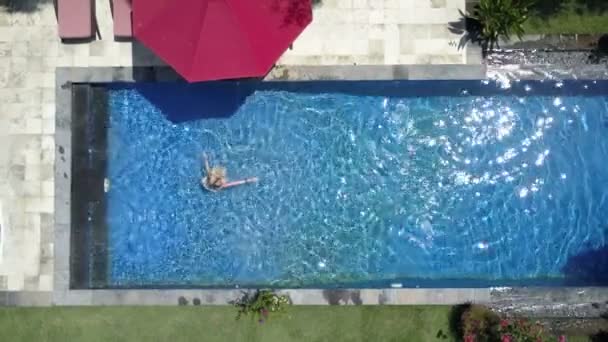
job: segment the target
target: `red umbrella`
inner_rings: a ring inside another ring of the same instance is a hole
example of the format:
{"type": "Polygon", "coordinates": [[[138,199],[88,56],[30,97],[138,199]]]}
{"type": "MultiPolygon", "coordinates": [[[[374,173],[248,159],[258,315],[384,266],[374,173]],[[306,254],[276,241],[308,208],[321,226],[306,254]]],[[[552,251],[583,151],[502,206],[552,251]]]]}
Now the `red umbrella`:
{"type": "Polygon", "coordinates": [[[264,76],[283,53],[295,39],[312,20],[311,0],[133,0],[133,24],[135,37],[152,50],[190,82],[212,80],[264,76]]]}

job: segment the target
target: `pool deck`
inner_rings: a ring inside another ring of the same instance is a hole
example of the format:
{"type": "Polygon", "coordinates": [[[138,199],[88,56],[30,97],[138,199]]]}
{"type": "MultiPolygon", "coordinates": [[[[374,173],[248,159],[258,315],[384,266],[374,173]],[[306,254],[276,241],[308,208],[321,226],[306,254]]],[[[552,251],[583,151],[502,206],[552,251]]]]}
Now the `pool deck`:
{"type": "MultiPolygon", "coordinates": [[[[176,80],[176,75],[168,69],[146,48],[136,43],[113,41],[109,1],[97,1],[96,14],[100,38],[87,44],[62,44],[58,41],[55,13],[51,0],[26,0],[17,2],[31,5],[33,9],[13,11],[0,6],[0,169],[0,204],[3,212],[0,266],[0,305],[175,305],[200,299],[202,304],[226,304],[240,296],[241,290],[69,290],[69,257],[70,121],[71,105],[70,82],[94,82],[148,80],[176,80]]],[[[459,20],[458,10],[465,8],[465,0],[324,0],[314,9],[314,22],[281,59],[278,66],[268,75],[267,80],[357,79],[474,79],[512,77],[539,79],[547,76],[608,79],[606,66],[596,66],[556,72],[549,67],[488,67],[481,65],[479,49],[473,47],[457,48],[460,35],[451,31],[449,24],[459,20]]],[[[411,289],[285,290],[296,304],[452,304],[469,301],[493,304],[507,310],[529,310],[541,307],[560,315],[569,310],[580,310],[577,315],[598,315],[605,304],[595,307],[590,303],[603,303],[608,296],[608,289],[598,288],[462,289],[411,289]]]]}

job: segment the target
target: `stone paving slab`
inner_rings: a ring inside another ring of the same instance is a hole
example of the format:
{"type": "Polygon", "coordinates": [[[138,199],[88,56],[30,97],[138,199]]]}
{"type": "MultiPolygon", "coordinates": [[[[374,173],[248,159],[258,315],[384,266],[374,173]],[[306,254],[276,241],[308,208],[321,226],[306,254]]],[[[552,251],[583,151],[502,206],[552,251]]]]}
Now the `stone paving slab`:
{"type": "Polygon", "coordinates": [[[36,307],[45,306],[50,306],[52,303],[52,292],[48,291],[40,291],[36,290],[32,291],[27,290],[23,291],[8,291],[0,292],[0,306],[22,306],[27,307],[32,306],[36,307]]]}
{"type": "MultiPolygon", "coordinates": [[[[288,295],[294,305],[454,305],[464,303],[475,303],[484,304],[508,315],[524,315],[532,317],[565,317],[598,318],[608,309],[605,299],[608,295],[608,288],[538,288],[485,288],[463,289],[293,289],[278,290],[280,294],[288,295]]],[[[73,290],[53,293],[52,305],[160,305],[164,306],[181,305],[230,305],[247,293],[253,293],[253,289],[234,289],[232,290],[73,290]]],[[[19,301],[10,297],[9,292],[4,305],[48,305],[48,297],[43,296],[33,300],[19,301]]],[[[0,306],[2,303],[2,293],[0,293],[0,306]]]]}
{"type": "Polygon", "coordinates": [[[352,65],[381,64],[462,64],[466,62],[466,48],[458,48],[459,35],[448,30],[448,23],[456,23],[461,17],[458,9],[464,9],[466,0],[345,0],[341,1],[323,0],[315,9],[313,22],[293,45],[293,48],[282,57],[279,64],[296,65],[352,65]]]}
{"type": "MultiPolygon", "coordinates": [[[[294,305],[417,305],[421,304],[430,305],[448,305],[466,302],[489,303],[491,299],[489,289],[330,289],[326,290],[316,289],[285,289],[277,292],[289,296],[294,305]]],[[[53,305],[185,305],[195,303],[206,305],[228,305],[236,301],[246,293],[256,291],[251,289],[215,290],[154,290],[74,290],[54,292],[52,301],[53,305]]]]}
{"type": "Polygon", "coordinates": [[[309,80],[418,80],[466,80],[485,79],[486,75],[486,66],[480,65],[379,65],[337,66],[326,67],[318,66],[278,66],[269,73],[265,79],[270,80],[298,81],[309,80]]]}

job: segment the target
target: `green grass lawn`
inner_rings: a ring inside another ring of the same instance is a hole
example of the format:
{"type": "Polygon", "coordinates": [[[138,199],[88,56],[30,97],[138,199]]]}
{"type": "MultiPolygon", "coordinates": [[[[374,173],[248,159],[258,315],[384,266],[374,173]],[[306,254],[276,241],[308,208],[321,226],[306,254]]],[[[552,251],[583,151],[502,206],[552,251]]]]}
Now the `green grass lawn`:
{"type": "MultiPolygon", "coordinates": [[[[608,33],[608,6],[585,6],[585,1],[579,0],[536,0],[536,4],[533,8],[532,15],[525,25],[525,32],[528,34],[591,34],[608,33]]],[[[592,2],[601,0],[585,0],[592,2]]]]}
{"type": "Polygon", "coordinates": [[[524,24],[526,34],[589,34],[608,33],[608,13],[604,14],[596,14],[578,15],[575,13],[569,13],[565,12],[551,17],[547,19],[543,19],[538,17],[532,17],[524,24]]]}
{"type": "Polygon", "coordinates": [[[247,316],[235,322],[236,309],[228,306],[216,307],[100,307],[66,308],[0,308],[0,341],[56,341],[60,342],[119,341],[167,341],[171,342],[186,341],[262,341],[266,342],[311,341],[452,341],[448,326],[449,306],[326,306],[322,307],[308,306],[294,306],[289,308],[288,312],[261,325],[247,316]],[[439,329],[448,336],[437,337],[439,329]]]}

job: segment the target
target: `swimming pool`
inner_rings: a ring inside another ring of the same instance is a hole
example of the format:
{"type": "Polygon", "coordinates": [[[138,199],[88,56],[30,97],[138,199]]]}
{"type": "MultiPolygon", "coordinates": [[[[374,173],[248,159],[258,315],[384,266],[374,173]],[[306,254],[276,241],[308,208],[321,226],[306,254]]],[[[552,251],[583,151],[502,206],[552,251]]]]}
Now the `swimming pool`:
{"type": "Polygon", "coordinates": [[[608,227],[608,84],[604,81],[519,82],[508,86],[485,81],[371,82],[234,82],[187,85],[178,83],[118,84],[108,85],[107,165],[106,169],[107,287],[221,287],[244,286],[311,287],[463,286],[526,284],[595,284],[594,275],[578,272],[594,253],[605,246],[608,227]],[[258,176],[261,182],[216,193],[205,192],[200,185],[203,151],[210,155],[213,163],[226,165],[230,179],[258,176]]]}

